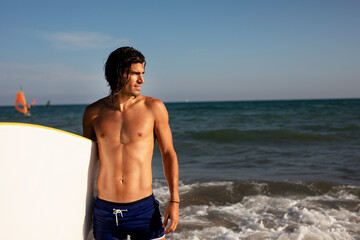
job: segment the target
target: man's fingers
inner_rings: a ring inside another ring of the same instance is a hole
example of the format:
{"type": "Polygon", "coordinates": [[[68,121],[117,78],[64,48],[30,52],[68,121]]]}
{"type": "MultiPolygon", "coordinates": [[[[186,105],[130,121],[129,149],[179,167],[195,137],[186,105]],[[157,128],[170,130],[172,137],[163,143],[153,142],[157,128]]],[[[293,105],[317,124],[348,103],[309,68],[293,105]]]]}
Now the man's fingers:
{"type": "Polygon", "coordinates": [[[167,228],[165,227],[167,226],[169,217],[167,213],[166,213],[164,218],[163,227],[163,228],[167,228]]]}
{"type": "Polygon", "coordinates": [[[176,229],[177,223],[175,222],[171,222],[170,226],[165,230],[165,234],[168,234],[172,232],[176,229]]]}

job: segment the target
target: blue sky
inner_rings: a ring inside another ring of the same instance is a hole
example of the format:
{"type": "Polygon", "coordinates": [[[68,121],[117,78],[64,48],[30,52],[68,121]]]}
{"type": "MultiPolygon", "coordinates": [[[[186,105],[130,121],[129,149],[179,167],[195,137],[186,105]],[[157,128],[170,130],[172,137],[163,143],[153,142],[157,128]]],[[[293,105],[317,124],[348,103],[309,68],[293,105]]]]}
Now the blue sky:
{"type": "Polygon", "coordinates": [[[142,94],[158,98],[166,102],[188,100],[193,101],[260,100],[285,99],[360,98],[360,0],[335,1],[331,0],[251,0],[157,1],[65,1],[30,1],[2,0],[0,10],[0,105],[13,105],[17,91],[22,87],[28,100],[35,98],[40,105],[51,99],[52,104],[90,103],[108,94],[108,88],[103,76],[103,66],[110,52],[121,46],[133,46],[142,52],[147,60],[145,83],[142,94]]]}

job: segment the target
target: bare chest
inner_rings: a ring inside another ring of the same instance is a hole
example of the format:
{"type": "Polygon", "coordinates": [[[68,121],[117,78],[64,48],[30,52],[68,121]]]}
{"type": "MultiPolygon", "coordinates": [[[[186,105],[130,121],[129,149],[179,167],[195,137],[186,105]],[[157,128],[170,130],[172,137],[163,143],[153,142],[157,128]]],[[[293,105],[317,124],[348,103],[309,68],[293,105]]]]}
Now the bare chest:
{"type": "Polygon", "coordinates": [[[94,123],[94,127],[96,135],[98,141],[109,141],[122,144],[127,144],[144,140],[149,138],[153,138],[154,126],[154,121],[152,116],[149,112],[145,111],[128,111],[124,112],[112,111],[98,117],[94,123]]]}

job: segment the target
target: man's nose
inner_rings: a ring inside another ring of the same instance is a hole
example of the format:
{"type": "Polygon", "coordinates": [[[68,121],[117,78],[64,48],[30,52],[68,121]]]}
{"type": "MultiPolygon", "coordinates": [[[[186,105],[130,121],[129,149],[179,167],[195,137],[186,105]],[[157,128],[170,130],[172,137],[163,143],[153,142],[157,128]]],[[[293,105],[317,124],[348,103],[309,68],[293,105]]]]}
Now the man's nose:
{"type": "Polygon", "coordinates": [[[139,77],[138,82],[143,83],[144,83],[144,79],[143,74],[140,74],[139,77]]]}

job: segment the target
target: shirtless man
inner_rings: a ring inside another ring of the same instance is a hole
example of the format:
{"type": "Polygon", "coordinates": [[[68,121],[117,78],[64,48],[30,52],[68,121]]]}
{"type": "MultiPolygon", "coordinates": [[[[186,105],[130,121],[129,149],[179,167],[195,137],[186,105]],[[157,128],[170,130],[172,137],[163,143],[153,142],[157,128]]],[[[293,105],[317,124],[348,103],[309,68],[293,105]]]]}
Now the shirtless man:
{"type": "Polygon", "coordinates": [[[146,62],[144,56],[138,51],[130,47],[122,47],[111,53],[105,65],[105,76],[111,89],[110,95],[88,106],[83,114],[83,135],[95,141],[98,147],[100,166],[97,182],[98,194],[94,209],[94,235],[96,240],[107,239],[126,239],[129,234],[132,240],[137,239],[165,239],[165,235],[174,231],[179,219],[178,166],[177,157],[173,146],[171,130],[168,121],[168,113],[163,103],[157,99],[140,95],[140,91],[144,80],[143,75],[146,62]],[[158,203],[152,194],[152,178],[151,163],[156,138],[161,151],[164,171],[170,192],[170,200],[162,223],[158,203]],[[171,223],[167,228],[169,218],[171,223]]]}

